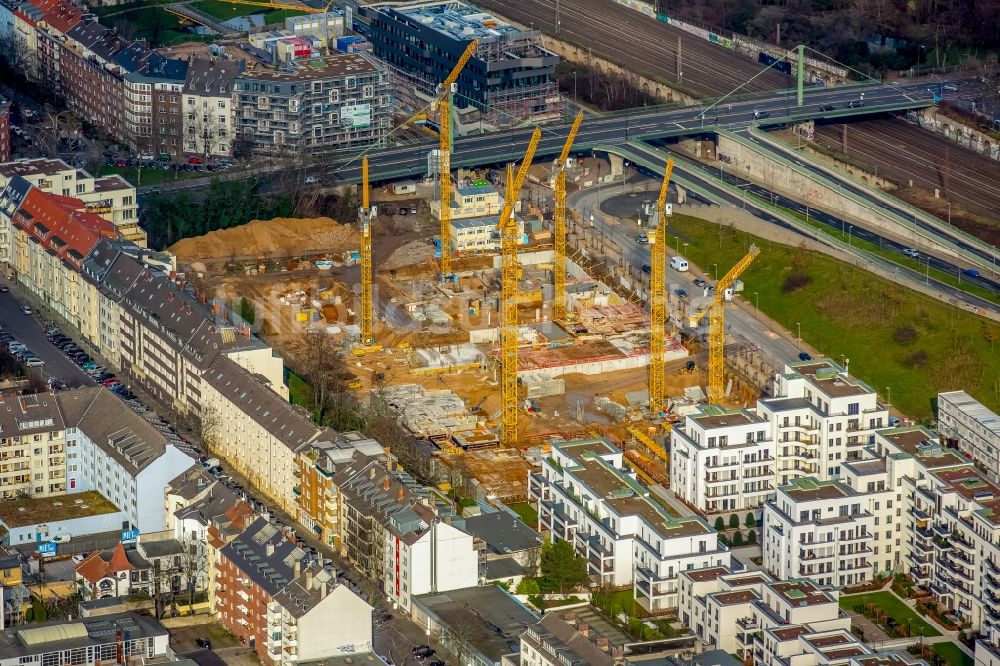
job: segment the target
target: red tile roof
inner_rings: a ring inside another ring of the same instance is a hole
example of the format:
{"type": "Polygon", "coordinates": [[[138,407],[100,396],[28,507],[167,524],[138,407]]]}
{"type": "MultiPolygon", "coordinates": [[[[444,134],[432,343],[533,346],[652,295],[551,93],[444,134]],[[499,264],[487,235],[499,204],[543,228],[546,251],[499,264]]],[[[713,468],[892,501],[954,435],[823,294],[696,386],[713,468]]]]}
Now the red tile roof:
{"type": "Polygon", "coordinates": [[[44,19],[48,24],[61,33],[66,33],[76,25],[82,18],[83,12],[65,0],[29,0],[32,4],[40,9],[44,14],[44,19]]]}
{"type": "Polygon", "coordinates": [[[132,571],[135,567],[129,562],[123,546],[120,542],[113,552],[109,561],[105,561],[100,551],[95,551],[76,567],[76,573],[94,585],[103,578],[115,577],[119,572],[132,571]]]}
{"type": "Polygon", "coordinates": [[[63,260],[78,267],[101,238],[119,238],[119,232],[115,225],[96,214],[85,212],[83,202],[74,198],[46,193],[36,188],[32,188],[15,214],[14,221],[29,233],[34,241],[63,260]]]}

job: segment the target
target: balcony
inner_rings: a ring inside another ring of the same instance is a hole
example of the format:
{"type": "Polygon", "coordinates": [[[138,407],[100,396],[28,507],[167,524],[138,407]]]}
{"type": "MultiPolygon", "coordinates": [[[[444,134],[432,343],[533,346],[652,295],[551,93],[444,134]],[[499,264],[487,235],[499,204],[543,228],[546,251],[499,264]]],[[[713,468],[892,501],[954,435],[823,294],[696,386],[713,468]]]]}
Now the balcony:
{"type": "Polygon", "coordinates": [[[921,567],[910,567],[910,574],[913,578],[916,583],[921,584],[929,582],[930,578],[929,574],[921,567]]]}
{"type": "Polygon", "coordinates": [[[734,476],[723,477],[716,474],[705,474],[705,483],[709,485],[725,483],[736,483],[739,479],[734,476]]]}
{"type": "Polygon", "coordinates": [[[843,542],[852,541],[867,540],[872,538],[871,534],[867,532],[863,532],[857,533],[851,532],[849,533],[841,534],[839,541],[843,542]]]}
{"type": "Polygon", "coordinates": [[[737,467],[740,463],[738,458],[734,458],[729,461],[720,461],[716,458],[713,462],[706,463],[706,469],[720,469],[733,468],[737,467]]]}

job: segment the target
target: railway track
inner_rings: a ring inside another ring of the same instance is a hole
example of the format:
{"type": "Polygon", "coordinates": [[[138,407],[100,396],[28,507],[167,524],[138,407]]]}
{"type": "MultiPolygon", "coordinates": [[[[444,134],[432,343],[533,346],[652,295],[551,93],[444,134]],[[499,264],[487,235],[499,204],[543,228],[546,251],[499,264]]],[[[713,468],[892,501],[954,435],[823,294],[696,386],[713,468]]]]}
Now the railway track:
{"type": "Polygon", "coordinates": [[[974,212],[993,217],[1000,215],[1000,162],[974,153],[945,138],[898,119],[893,118],[847,123],[847,148],[843,149],[841,124],[817,127],[817,133],[827,145],[837,148],[854,159],[878,167],[878,173],[904,186],[912,179],[914,186],[933,192],[936,188],[955,205],[974,212]]]}
{"type": "MultiPolygon", "coordinates": [[[[585,48],[591,48],[594,54],[650,78],[674,84],[698,97],[713,97],[729,92],[762,70],[763,65],[724,47],[716,45],[609,0],[575,0],[571,2],[560,2],[560,23],[559,38],[585,48]],[[677,38],[682,38],[681,81],[677,77],[677,38]]],[[[521,24],[555,35],[555,0],[476,0],[476,4],[521,24]]],[[[794,85],[794,79],[772,70],[764,74],[740,92],[750,92],[780,89],[794,85]]]]}

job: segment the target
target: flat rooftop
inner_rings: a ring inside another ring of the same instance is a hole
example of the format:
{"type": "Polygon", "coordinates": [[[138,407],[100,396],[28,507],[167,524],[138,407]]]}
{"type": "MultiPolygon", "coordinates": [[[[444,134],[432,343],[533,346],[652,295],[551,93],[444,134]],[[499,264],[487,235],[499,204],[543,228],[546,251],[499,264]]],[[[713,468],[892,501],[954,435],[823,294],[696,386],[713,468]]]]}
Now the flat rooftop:
{"type": "Polygon", "coordinates": [[[954,391],[939,394],[939,404],[943,402],[952,404],[960,411],[975,421],[979,425],[988,430],[995,436],[1000,437],[1000,417],[982,404],[963,391],[954,391]]]}
{"type": "Polygon", "coordinates": [[[702,582],[714,580],[731,572],[727,567],[710,567],[708,568],[698,569],[682,571],[681,574],[697,582],[702,582]]]}
{"type": "Polygon", "coordinates": [[[812,477],[800,477],[790,483],[779,488],[783,492],[796,501],[808,501],[838,499],[847,497],[853,494],[850,488],[838,481],[818,481],[812,477]]]}
{"type": "Polygon", "coordinates": [[[772,580],[770,577],[762,573],[754,573],[756,574],[745,575],[725,578],[725,583],[732,588],[771,582],[772,580]]]}
{"type": "Polygon", "coordinates": [[[726,606],[744,604],[757,600],[760,596],[753,590],[740,590],[729,592],[721,592],[709,595],[709,597],[721,605],[726,606]]]}
{"type": "Polygon", "coordinates": [[[521,33],[522,30],[486,12],[461,2],[451,1],[447,2],[426,2],[392,7],[399,13],[455,40],[466,41],[473,39],[483,40],[521,33]]]}
{"type": "Polygon", "coordinates": [[[913,456],[924,466],[928,468],[935,468],[969,464],[966,460],[954,451],[943,446],[937,440],[935,435],[925,428],[918,427],[899,428],[880,432],[879,434],[903,453],[913,456]]]}
{"type": "Polygon", "coordinates": [[[608,455],[622,453],[619,449],[605,439],[595,438],[594,439],[572,440],[555,443],[552,446],[562,452],[579,460],[582,455],[586,453],[593,453],[597,455],[608,455]]]}
{"type": "Polygon", "coordinates": [[[711,533],[711,529],[699,519],[695,517],[676,518],[668,515],[652,501],[644,497],[630,497],[606,501],[608,505],[621,515],[635,515],[643,519],[665,539],[703,535],[711,533]]]}
{"type": "Polygon", "coordinates": [[[462,627],[471,647],[493,662],[500,662],[502,655],[519,651],[519,637],[526,629],[535,625],[540,618],[499,587],[490,585],[414,597],[414,605],[418,606],[430,617],[446,628],[462,627]]]}
{"type": "Polygon", "coordinates": [[[0,502],[0,519],[9,529],[47,522],[52,522],[107,514],[119,511],[119,509],[96,490],[78,493],[45,498],[17,499],[0,502]]]}
{"type": "Polygon", "coordinates": [[[884,457],[879,459],[856,461],[844,461],[843,465],[851,469],[859,476],[864,476],[881,474],[887,472],[886,461],[884,457]]]}
{"type": "Polygon", "coordinates": [[[701,407],[701,413],[691,416],[690,418],[705,428],[717,428],[731,426],[763,423],[763,419],[757,417],[742,409],[736,410],[725,410],[713,405],[706,405],[701,407]]]}
{"type": "Polygon", "coordinates": [[[157,620],[149,616],[131,612],[92,617],[70,622],[62,621],[38,624],[19,625],[0,631],[0,657],[6,660],[92,646],[115,644],[117,631],[122,631],[125,641],[161,636],[166,637],[168,632],[157,620]]]}
{"type": "Polygon", "coordinates": [[[809,378],[810,383],[830,397],[846,397],[874,393],[871,388],[859,380],[847,374],[844,368],[830,359],[818,359],[791,363],[789,367],[795,372],[809,378]]]}
{"type": "Polygon", "coordinates": [[[0,175],[10,178],[16,175],[27,177],[41,175],[52,175],[64,171],[78,171],[73,167],[61,160],[44,158],[31,159],[19,160],[0,164],[0,175]]]}
{"type": "Polygon", "coordinates": [[[351,54],[339,53],[334,55],[307,60],[294,70],[273,70],[265,68],[256,68],[253,72],[245,74],[244,78],[249,80],[295,81],[312,80],[346,76],[352,74],[366,74],[377,71],[378,67],[370,60],[359,54],[351,54]]]}
{"type": "Polygon", "coordinates": [[[809,629],[800,625],[793,625],[795,626],[786,627],[772,630],[772,633],[781,641],[789,641],[796,640],[804,634],[809,633],[809,629]]]}
{"type": "Polygon", "coordinates": [[[985,501],[995,498],[1000,498],[1000,489],[994,484],[972,467],[957,468],[936,470],[930,473],[948,485],[950,489],[954,491],[967,500],[985,501]]]}
{"type": "Polygon", "coordinates": [[[818,605],[836,602],[832,596],[827,592],[818,588],[809,581],[786,581],[767,585],[770,589],[792,606],[818,605]]]}

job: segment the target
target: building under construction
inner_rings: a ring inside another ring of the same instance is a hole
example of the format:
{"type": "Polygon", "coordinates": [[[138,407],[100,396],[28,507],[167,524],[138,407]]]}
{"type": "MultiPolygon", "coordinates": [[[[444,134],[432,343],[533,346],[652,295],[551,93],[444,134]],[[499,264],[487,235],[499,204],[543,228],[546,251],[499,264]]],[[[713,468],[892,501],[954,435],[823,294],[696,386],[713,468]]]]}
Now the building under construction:
{"type": "Polygon", "coordinates": [[[367,30],[375,55],[390,67],[393,75],[397,102],[404,108],[414,113],[424,108],[435,96],[436,85],[445,79],[471,40],[479,40],[475,54],[459,75],[454,103],[463,123],[484,123],[497,127],[505,127],[530,121],[538,122],[559,117],[562,109],[555,72],[560,57],[543,47],[540,32],[522,30],[474,7],[455,1],[435,1],[404,4],[378,4],[363,6],[358,10],[368,23],[367,30]]]}

